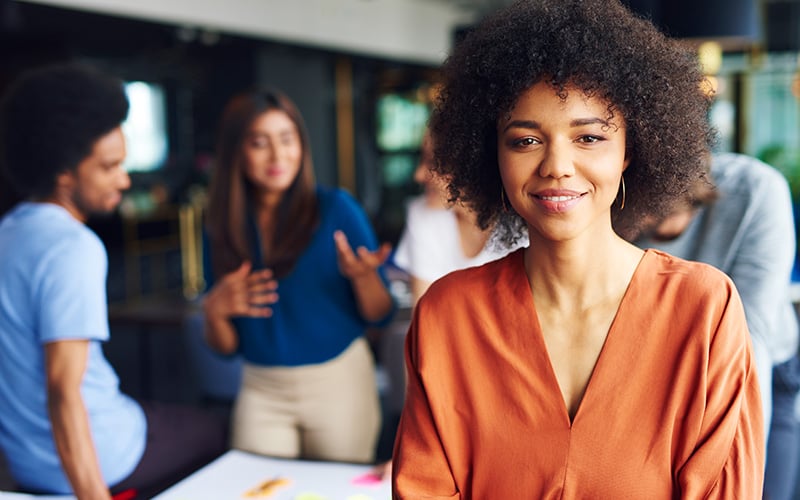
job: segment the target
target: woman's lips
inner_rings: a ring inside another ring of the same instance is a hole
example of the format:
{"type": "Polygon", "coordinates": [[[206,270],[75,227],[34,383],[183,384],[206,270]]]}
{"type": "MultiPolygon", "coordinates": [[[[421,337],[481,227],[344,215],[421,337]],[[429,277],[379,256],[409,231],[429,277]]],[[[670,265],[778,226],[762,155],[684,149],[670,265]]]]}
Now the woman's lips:
{"type": "Polygon", "coordinates": [[[555,213],[561,213],[569,211],[577,205],[587,193],[568,190],[546,190],[531,195],[537,204],[543,208],[548,212],[555,213]]]}
{"type": "Polygon", "coordinates": [[[267,175],[271,177],[280,176],[284,174],[286,169],[279,167],[271,167],[267,169],[267,175]]]}

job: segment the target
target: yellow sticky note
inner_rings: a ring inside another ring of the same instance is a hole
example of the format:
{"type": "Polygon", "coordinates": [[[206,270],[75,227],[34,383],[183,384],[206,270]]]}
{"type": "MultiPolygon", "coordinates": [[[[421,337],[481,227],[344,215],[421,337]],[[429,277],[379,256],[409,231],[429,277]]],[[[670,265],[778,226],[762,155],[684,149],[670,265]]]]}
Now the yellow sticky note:
{"type": "Polygon", "coordinates": [[[265,498],[273,494],[278,488],[290,484],[290,479],[279,477],[267,480],[252,488],[244,493],[243,496],[247,498],[265,498]]]}

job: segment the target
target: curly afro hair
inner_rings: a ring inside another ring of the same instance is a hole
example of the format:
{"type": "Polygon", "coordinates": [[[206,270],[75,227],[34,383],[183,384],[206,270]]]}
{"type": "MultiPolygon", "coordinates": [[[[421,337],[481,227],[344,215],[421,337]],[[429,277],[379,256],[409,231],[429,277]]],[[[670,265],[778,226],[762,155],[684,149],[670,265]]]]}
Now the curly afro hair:
{"type": "Polygon", "coordinates": [[[121,124],[127,116],[128,102],[122,81],[81,63],[70,62],[56,64],[34,69],[18,78],[7,92],[0,109],[0,148],[4,173],[22,197],[44,197],[51,194],[57,177],[60,173],[77,167],[83,159],[90,155],[95,142],[121,124]]]}
{"type": "Polygon", "coordinates": [[[626,238],[632,238],[648,217],[662,217],[674,202],[684,198],[694,184],[706,176],[708,155],[715,136],[706,117],[711,98],[703,89],[705,80],[695,56],[676,41],[668,39],[649,22],[635,16],[616,0],[522,0],[492,15],[471,30],[444,63],[442,70],[442,87],[429,122],[435,149],[435,171],[449,180],[450,198],[463,202],[475,211],[481,228],[496,226],[496,241],[509,246],[525,233],[525,221],[517,214],[505,210],[500,195],[502,186],[497,159],[497,123],[511,111],[520,95],[536,83],[546,81],[565,99],[565,87],[574,87],[609,104],[609,113],[620,113],[626,124],[626,142],[630,163],[625,173],[626,199],[624,210],[612,207],[612,223],[616,232],[626,238]]]}

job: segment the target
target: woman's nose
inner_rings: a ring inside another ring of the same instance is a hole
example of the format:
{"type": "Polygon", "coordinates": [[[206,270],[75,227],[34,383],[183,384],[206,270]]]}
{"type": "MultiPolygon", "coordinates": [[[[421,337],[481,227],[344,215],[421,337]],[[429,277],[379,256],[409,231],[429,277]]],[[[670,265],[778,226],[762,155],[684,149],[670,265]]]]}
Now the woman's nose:
{"type": "Polygon", "coordinates": [[[538,171],[539,175],[543,177],[548,177],[559,178],[573,175],[575,170],[574,165],[574,160],[570,154],[568,149],[556,142],[553,142],[547,146],[544,157],[541,160],[538,171]]]}
{"type": "Polygon", "coordinates": [[[431,175],[429,170],[424,164],[420,164],[415,170],[413,176],[413,180],[417,183],[421,185],[427,184],[430,180],[431,175]]]}
{"type": "Polygon", "coordinates": [[[131,185],[131,181],[130,177],[128,173],[124,168],[119,168],[119,175],[117,180],[118,188],[121,190],[125,190],[129,189],[131,185]]]}

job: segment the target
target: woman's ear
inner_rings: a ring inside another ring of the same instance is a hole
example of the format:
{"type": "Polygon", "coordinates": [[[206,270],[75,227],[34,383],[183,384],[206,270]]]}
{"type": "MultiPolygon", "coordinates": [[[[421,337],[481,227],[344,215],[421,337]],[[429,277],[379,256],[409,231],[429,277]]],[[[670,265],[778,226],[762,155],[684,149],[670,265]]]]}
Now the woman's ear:
{"type": "Polygon", "coordinates": [[[69,191],[73,190],[76,184],[76,179],[75,172],[68,169],[58,174],[56,178],[55,186],[54,186],[57,191],[69,191]]]}
{"type": "Polygon", "coordinates": [[[629,134],[626,129],[625,146],[625,152],[623,166],[623,173],[627,169],[631,161],[632,155],[633,144],[629,134]]]}

